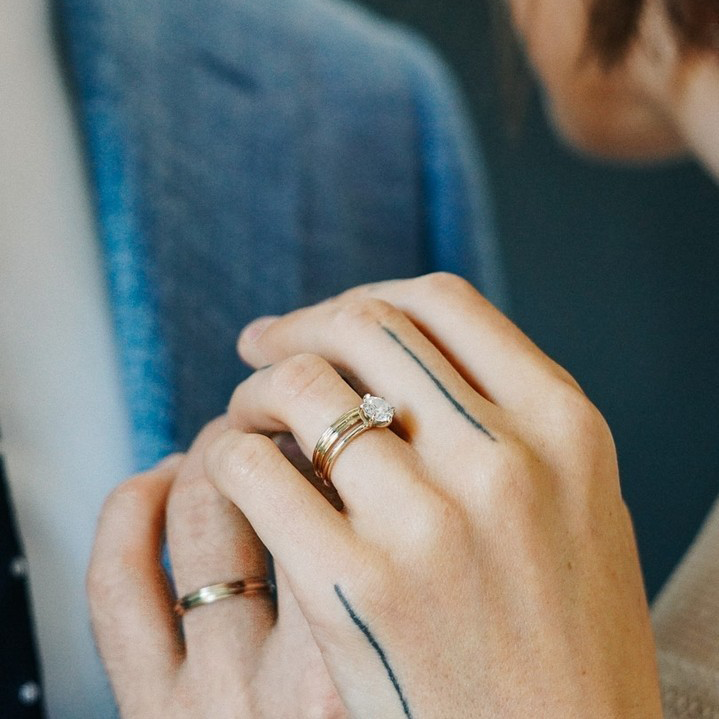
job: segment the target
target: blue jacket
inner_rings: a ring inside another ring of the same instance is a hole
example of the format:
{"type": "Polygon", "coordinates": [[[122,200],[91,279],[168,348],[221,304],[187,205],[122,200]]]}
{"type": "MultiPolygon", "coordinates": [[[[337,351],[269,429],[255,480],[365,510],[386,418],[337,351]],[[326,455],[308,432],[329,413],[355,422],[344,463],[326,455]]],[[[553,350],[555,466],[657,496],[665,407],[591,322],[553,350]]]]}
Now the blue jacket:
{"type": "Polygon", "coordinates": [[[455,86],[433,52],[417,38],[341,1],[325,0],[60,0],[61,17],[85,133],[132,423],[138,468],[145,467],[170,450],[185,447],[204,423],[223,411],[234,386],[246,373],[233,350],[238,330],[257,315],[282,313],[360,283],[445,269],[468,277],[498,303],[502,294],[484,178],[455,86]]]}

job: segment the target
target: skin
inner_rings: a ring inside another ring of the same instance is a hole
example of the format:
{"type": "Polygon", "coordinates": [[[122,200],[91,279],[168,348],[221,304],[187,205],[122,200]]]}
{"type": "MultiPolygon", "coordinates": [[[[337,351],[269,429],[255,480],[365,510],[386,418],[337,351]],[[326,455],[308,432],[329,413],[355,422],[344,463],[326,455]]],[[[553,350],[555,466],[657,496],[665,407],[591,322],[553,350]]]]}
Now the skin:
{"type": "Polygon", "coordinates": [[[265,550],[239,510],[206,481],[203,465],[205,447],[229,426],[222,417],[204,429],[186,456],[176,455],[149,472],[137,476],[120,485],[107,500],[99,521],[96,542],[87,576],[87,587],[97,644],[111,681],[123,718],[182,717],[281,717],[289,719],[338,719],[347,715],[327,674],[322,657],[280,569],[277,573],[279,606],[267,596],[242,597],[188,612],[181,625],[173,610],[174,596],[160,564],[161,543],[166,538],[179,596],[204,585],[239,577],[266,576],[265,550]]]}
{"type": "MultiPolygon", "coordinates": [[[[462,279],[442,274],[363,287],[281,318],[262,318],[245,329],[239,340],[240,356],[258,371],[237,388],[225,416],[206,428],[186,455],[127,482],[108,499],[99,527],[87,584],[97,639],[124,717],[528,717],[662,717],[655,650],[630,518],[621,495],[614,447],[607,425],[573,380],[462,279]],[[366,388],[389,399],[398,411],[391,429],[373,429],[352,442],[335,463],[331,477],[344,505],[320,493],[266,435],[289,429],[307,458],[324,429],[359,401],[366,388]],[[165,526],[179,595],[213,582],[265,574],[264,546],[273,554],[277,576],[277,605],[268,597],[240,597],[190,611],[180,626],[158,558],[165,526]],[[341,378],[350,376],[359,394],[341,378]]],[[[608,72],[586,56],[586,4],[579,0],[511,0],[512,14],[546,92],[548,108],[560,132],[580,150],[604,157],[646,161],[692,152],[719,176],[719,64],[714,56],[681,53],[657,0],[648,0],[639,37],[623,61],[608,72]]]]}
{"type": "Polygon", "coordinates": [[[356,289],[320,305],[250,326],[239,339],[242,357],[259,370],[236,389],[225,418],[208,429],[181,463],[168,501],[154,499],[154,520],[147,515],[151,501],[125,501],[147,477],[120,489],[102,517],[89,586],[98,642],[125,716],[298,716],[294,698],[308,692],[322,717],[461,717],[534,716],[661,717],[655,651],[631,523],[620,493],[614,447],[606,424],[569,375],[549,359],[465,281],[443,274],[356,289]],[[266,434],[289,429],[307,457],[324,429],[361,399],[334,367],[392,400],[398,411],[393,429],[373,429],[352,442],[335,463],[331,478],[345,505],[340,513],[287,460],[266,434]],[[262,598],[241,598],[194,610],[184,619],[185,637],[178,649],[177,628],[157,565],[157,538],[167,510],[168,537],[180,594],[213,581],[257,574],[261,543],[270,550],[282,577],[277,618],[262,598]],[[138,663],[137,645],[161,650],[138,663]],[[317,656],[311,678],[296,671],[317,656]],[[207,479],[232,503],[212,497],[207,479]],[[117,518],[121,511],[139,512],[145,519],[117,518]],[[139,632],[143,641],[127,642],[127,634],[139,632]],[[445,320],[463,316],[462,326],[445,320]],[[148,542],[148,522],[156,529],[148,542]]]}
{"type": "Polygon", "coordinates": [[[719,179],[719,143],[715,135],[719,120],[719,62],[714,54],[691,52],[681,49],[665,12],[662,0],[646,0],[639,33],[624,59],[611,69],[606,69],[587,48],[588,0],[507,0],[518,32],[545,92],[547,112],[561,136],[580,151],[605,159],[650,162],[689,153],[693,154],[719,179]]]}

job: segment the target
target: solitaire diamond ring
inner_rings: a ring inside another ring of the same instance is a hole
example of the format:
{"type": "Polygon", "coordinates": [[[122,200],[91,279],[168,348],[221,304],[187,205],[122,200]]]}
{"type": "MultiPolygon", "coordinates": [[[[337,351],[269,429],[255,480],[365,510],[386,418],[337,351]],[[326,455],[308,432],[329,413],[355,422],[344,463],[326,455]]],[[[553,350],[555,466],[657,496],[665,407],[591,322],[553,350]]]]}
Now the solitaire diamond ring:
{"type": "Polygon", "coordinates": [[[329,427],[323,432],[314,449],[312,461],[315,474],[329,486],[331,468],[341,451],[354,439],[369,429],[387,427],[392,423],[395,409],[383,398],[367,394],[363,398],[361,405],[348,411],[341,416],[329,427]]]}

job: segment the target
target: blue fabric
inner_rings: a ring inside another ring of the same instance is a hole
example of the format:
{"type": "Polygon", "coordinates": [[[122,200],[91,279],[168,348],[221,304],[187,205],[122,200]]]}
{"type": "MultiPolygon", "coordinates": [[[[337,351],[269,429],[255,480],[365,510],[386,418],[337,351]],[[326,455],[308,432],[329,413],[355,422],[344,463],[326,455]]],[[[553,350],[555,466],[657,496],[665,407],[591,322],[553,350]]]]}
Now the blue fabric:
{"type": "Polygon", "coordinates": [[[494,299],[501,301],[501,285],[485,183],[456,91],[442,66],[426,46],[403,31],[348,4],[326,0],[124,0],[61,0],[97,191],[99,217],[139,467],[146,467],[172,448],[184,448],[204,423],[223,411],[234,385],[248,374],[234,355],[235,337],[244,324],[259,314],[285,312],[356,284],[444,269],[465,275],[494,299]]]}
{"type": "Polygon", "coordinates": [[[424,196],[428,237],[428,261],[431,268],[461,275],[473,280],[494,304],[508,312],[508,300],[499,255],[495,226],[483,156],[475,141],[463,100],[454,79],[443,64],[426,45],[419,41],[415,45],[415,62],[411,68],[412,83],[415,88],[417,114],[420,133],[420,149],[424,170],[424,196]]]}
{"type": "Polygon", "coordinates": [[[98,230],[102,242],[119,343],[118,347],[133,434],[135,459],[138,469],[151,466],[172,449],[172,412],[166,347],[160,335],[157,314],[144,262],[145,240],[137,212],[137,184],[130,161],[131,153],[119,124],[118,95],[110,66],[100,61],[105,52],[102,21],[90,5],[82,0],[64,0],[64,23],[74,41],[70,46],[82,108],[85,134],[95,187],[98,230]]]}

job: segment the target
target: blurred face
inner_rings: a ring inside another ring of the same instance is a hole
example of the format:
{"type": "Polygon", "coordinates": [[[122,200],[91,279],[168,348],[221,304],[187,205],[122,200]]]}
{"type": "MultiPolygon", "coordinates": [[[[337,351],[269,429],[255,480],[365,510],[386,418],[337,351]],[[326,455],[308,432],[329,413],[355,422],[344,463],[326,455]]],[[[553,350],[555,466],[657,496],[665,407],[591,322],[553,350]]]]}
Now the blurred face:
{"type": "Polygon", "coordinates": [[[589,0],[508,0],[516,27],[531,62],[544,88],[547,110],[559,133],[575,147],[585,152],[603,157],[640,161],[659,159],[675,154],[682,149],[676,133],[646,81],[644,51],[638,46],[618,65],[609,70],[603,68],[588,46],[587,37],[589,0]]]}

